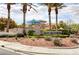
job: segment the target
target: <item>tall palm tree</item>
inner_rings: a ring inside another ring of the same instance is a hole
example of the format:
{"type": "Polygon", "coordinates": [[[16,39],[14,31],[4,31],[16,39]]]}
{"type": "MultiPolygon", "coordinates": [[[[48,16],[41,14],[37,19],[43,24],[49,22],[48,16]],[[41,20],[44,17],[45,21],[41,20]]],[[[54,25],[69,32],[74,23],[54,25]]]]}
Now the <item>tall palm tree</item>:
{"type": "Polygon", "coordinates": [[[7,25],[6,32],[9,32],[9,28],[10,18],[10,13],[11,5],[16,3],[7,3],[7,7],[8,13],[8,18],[7,25]]]}
{"type": "Polygon", "coordinates": [[[31,6],[36,6],[30,3],[24,3],[22,4],[23,6],[22,10],[23,8],[22,12],[23,10],[23,35],[25,36],[26,35],[25,26],[26,25],[25,23],[26,21],[25,22],[26,16],[26,12],[29,11],[30,11],[31,7],[32,9],[37,12],[37,10],[31,6]],[[28,10],[27,8],[28,5],[30,8],[28,10]]]}
{"type": "Polygon", "coordinates": [[[48,11],[49,21],[49,29],[51,30],[52,29],[51,22],[51,9],[52,3],[41,3],[42,5],[46,5],[48,7],[48,11]]]}
{"type": "Polygon", "coordinates": [[[23,4],[23,34],[26,35],[25,28],[25,22],[26,16],[25,18],[27,9],[27,4],[23,4]]]}
{"type": "Polygon", "coordinates": [[[9,32],[9,28],[10,16],[10,10],[11,8],[10,3],[7,3],[7,7],[8,13],[8,18],[7,25],[6,32],[9,32]]]}
{"type": "Polygon", "coordinates": [[[49,29],[51,30],[52,29],[51,22],[51,4],[48,4],[48,9],[49,21],[49,29]]]}
{"type": "Polygon", "coordinates": [[[63,3],[54,3],[52,7],[56,8],[53,10],[55,10],[56,18],[56,32],[58,29],[58,9],[62,9],[60,8],[65,7],[63,3]]]}
{"type": "Polygon", "coordinates": [[[48,8],[49,22],[49,29],[51,30],[52,29],[51,22],[51,14],[52,8],[54,8],[56,16],[56,30],[58,30],[58,9],[64,7],[64,4],[62,3],[44,3],[41,5],[46,5],[48,8]]]}

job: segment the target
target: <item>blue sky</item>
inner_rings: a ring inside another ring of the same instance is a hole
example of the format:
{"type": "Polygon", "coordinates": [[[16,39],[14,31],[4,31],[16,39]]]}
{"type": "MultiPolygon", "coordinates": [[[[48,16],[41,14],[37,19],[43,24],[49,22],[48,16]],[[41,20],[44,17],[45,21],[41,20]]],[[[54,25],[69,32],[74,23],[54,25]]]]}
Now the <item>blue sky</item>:
{"type": "MultiPolygon", "coordinates": [[[[66,4],[68,3],[64,4],[68,7],[64,7],[63,9],[59,9],[59,12],[58,17],[59,15],[58,19],[59,21],[62,20],[66,22],[68,22],[72,21],[72,23],[79,23],[78,19],[79,21],[79,4],[66,4]]],[[[31,9],[30,11],[27,11],[26,16],[26,24],[27,22],[28,21],[33,19],[40,20],[46,20],[48,23],[48,12],[46,11],[48,11],[46,6],[40,6],[36,7],[33,8],[35,8],[39,11],[38,12],[37,14],[34,10],[31,9]]],[[[23,16],[23,14],[21,10],[22,9],[22,5],[18,4],[10,6],[12,7],[11,10],[11,18],[16,21],[17,24],[22,24],[23,16]]],[[[0,17],[7,17],[7,11],[6,4],[0,4],[0,17]]],[[[55,13],[53,9],[51,13],[52,17],[51,15],[52,23],[55,23],[55,13]]],[[[29,7],[28,8],[29,10],[29,7]]]]}

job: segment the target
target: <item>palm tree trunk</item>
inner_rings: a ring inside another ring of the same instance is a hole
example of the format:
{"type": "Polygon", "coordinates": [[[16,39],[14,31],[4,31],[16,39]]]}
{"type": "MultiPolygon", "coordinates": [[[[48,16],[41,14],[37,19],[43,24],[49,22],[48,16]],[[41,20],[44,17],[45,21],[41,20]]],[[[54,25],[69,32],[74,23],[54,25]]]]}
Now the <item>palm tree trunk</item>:
{"type": "Polygon", "coordinates": [[[49,12],[49,28],[51,31],[51,12],[49,12]]]}
{"type": "Polygon", "coordinates": [[[55,10],[56,16],[56,32],[58,29],[58,8],[56,6],[55,10]]]}
{"type": "Polygon", "coordinates": [[[26,29],[25,27],[26,23],[25,25],[26,20],[25,22],[26,17],[27,5],[27,3],[23,4],[23,34],[25,37],[26,33],[26,29]]]}
{"type": "Polygon", "coordinates": [[[56,30],[58,30],[58,14],[56,14],[56,30]]]}
{"type": "Polygon", "coordinates": [[[26,13],[23,13],[23,34],[26,35],[26,31],[25,28],[26,30],[25,25],[25,21],[26,23],[25,19],[26,13]]]}
{"type": "Polygon", "coordinates": [[[49,21],[49,28],[51,31],[51,7],[49,3],[48,5],[48,9],[49,21]]]}
{"type": "Polygon", "coordinates": [[[6,32],[9,32],[9,28],[10,18],[10,5],[7,5],[8,12],[8,16],[7,27],[6,32]]]}

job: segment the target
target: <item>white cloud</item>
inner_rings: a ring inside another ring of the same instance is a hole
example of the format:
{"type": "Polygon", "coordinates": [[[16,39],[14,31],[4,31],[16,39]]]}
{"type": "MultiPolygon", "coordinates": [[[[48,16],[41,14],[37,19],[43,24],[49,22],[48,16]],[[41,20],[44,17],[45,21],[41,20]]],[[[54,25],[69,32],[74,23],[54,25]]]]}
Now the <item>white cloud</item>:
{"type": "MultiPolygon", "coordinates": [[[[77,7],[76,4],[75,5],[72,4],[72,5],[71,4],[66,7],[64,7],[63,9],[59,9],[59,19],[58,20],[60,21],[60,20],[65,20],[65,21],[70,19],[75,20],[74,22],[78,22],[78,19],[79,19],[79,4],[77,4],[77,7]],[[68,6],[70,6],[68,7],[68,6]],[[70,17],[70,18],[69,18],[70,17]]],[[[45,20],[48,21],[48,10],[46,6],[35,7],[38,12],[37,14],[36,12],[32,9],[26,13],[26,21],[28,21],[28,20],[32,20],[33,18],[37,20],[40,20],[41,19],[41,20],[45,20]]],[[[22,5],[20,4],[13,5],[11,6],[12,8],[11,8],[11,18],[14,19],[18,24],[21,24],[23,19],[23,14],[21,10],[22,9],[22,5]]],[[[7,8],[6,8],[6,4],[5,5],[4,4],[0,4],[0,17],[7,17],[7,8]]],[[[51,12],[51,20],[52,20],[52,23],[55,23],[55,13],[54,10],[51,12]]],[[[67,5],[67,4],[66,4],[67,5]]]]}

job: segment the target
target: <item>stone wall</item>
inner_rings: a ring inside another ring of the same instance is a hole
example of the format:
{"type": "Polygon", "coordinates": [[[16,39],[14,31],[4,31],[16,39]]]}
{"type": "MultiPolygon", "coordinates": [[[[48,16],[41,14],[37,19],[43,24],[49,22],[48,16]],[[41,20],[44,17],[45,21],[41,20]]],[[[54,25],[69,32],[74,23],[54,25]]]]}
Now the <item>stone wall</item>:
{"type": "MultiPolygon", "coordinates": [[[[23,28],[12,28],[14,29],[9,29],[9,32],[19,33],[23,33],[23,28]]],[[[36,29],[26,29],[26,33],[30,30],[34,30],[36,34],[41,34],[41,31],[36,29]]]]}

